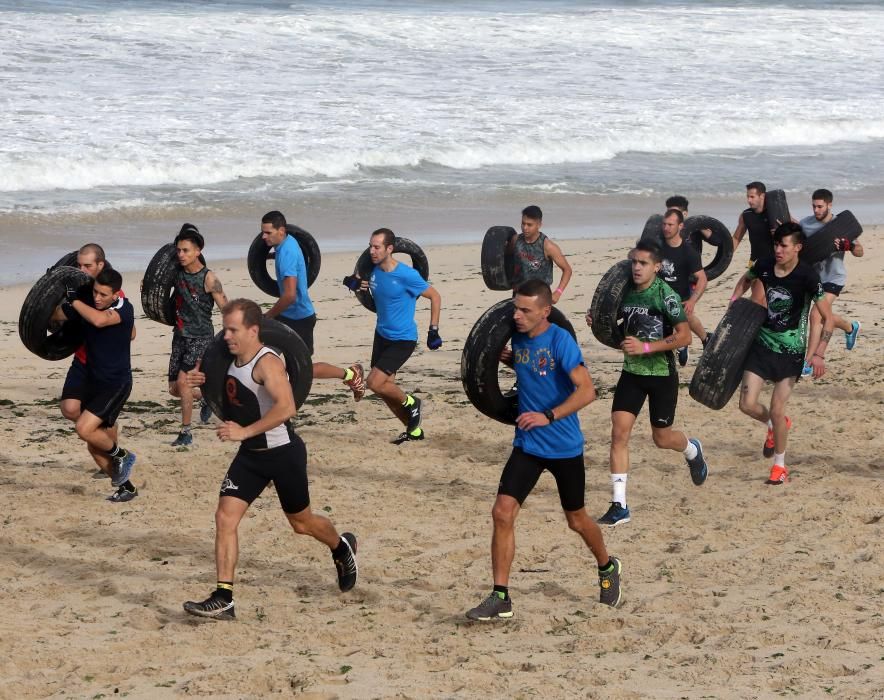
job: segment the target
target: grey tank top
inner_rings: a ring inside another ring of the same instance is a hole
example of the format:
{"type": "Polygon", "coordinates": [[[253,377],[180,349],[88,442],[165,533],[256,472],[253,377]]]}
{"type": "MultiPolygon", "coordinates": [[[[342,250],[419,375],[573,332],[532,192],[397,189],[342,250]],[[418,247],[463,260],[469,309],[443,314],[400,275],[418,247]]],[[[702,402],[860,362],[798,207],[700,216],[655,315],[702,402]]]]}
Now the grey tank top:
{"type": "Polygon", "coordinates": [[[211,317],[213,298],[211,294],[205,291],[205,281],[208,271],[208,267],[203,267],[199,272],[189,273],[182,269],[178,270],[175,282],[175,293],[174,301],[176,317],[175,333],[185,337],[194,338],[212,337],[214,333],[211,317]]]}
{"type": "Polygon", "coordinates": [[[512,281],[514,289],[529,280],[538,279],[551,286],[553,278],[553,261],[544,255],[544,244],[547,237],[541,232],[534,243],[527,243],[521,234],[516,237],[513,248],[513,274],[512,281]]]}

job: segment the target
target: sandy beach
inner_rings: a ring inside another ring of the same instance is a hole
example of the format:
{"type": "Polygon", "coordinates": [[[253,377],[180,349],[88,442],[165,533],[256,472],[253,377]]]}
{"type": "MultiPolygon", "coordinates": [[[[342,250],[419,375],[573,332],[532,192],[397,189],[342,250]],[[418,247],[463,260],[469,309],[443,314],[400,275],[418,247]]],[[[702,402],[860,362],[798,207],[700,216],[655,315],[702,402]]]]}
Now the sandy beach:
{"type": "MultiPolygon", "coordinates": [[[[30,285],[2,287],[0,357],[5,370],[0,405],[0,486],[6,505],[0,524],[0,589],[7,610],[0,621],[0,697],[258,698],[279,694],[309,698],[546,697],[625,698],[884,697],[882,518],[884,514],[884,369],[881,364],[882,227],[866,227],[864,258],[848,258],[849,283],[835,310],[863,322],[862,336],[851,353],[837,330],[828,351],[826,377],[800,381],[790,402],[789,483],[777,489],[763,485],[771,464],[761,456],[764,428],[739,412],[735,400],[716,413],[691,400],[686,389],[701,349],[696,338],[682,380],[676,426],[702,439],[711,468],[707,484],[695,488],[680,455],[654,449],[644,409],[631,442],[630,523],[604,531],[609,550],[623,560],[624,605],[615,610],[599,605],[594,559],[565,524],[552,478],[544,474],[517,521],[517,549],[510,586],[516,614],[508,623],[474,624],[463,615],[490,590],[490,511],[501,469],[510,449],[513,429],[481,416],[466,399],[459,377],[462,345],[478,316],[506,294],[483,288],[478,243],[427,247],[432,282],[442,294],[441,351],[430,353],[422,343],[399,375],[402,387],[423,397],[427,441],[397,446],[387,443],[401,427],[376,397],[355,404],[345,386],[318,380],[295,423],[308,448],[312,506],[359,537],[360,580],[353,591],[340,595],[327,549],[290,531],[271,487],[251,508],[240,530],[236,623],[205,622],[185,615],[181,603],[204,598],[214,586],[213,519],[219,484],[236,448],[217,440],[211,426],[197,426],[192,450],[171,448],[180,418],[177,401],[165,392],[171,330],[143,317],[138,294],[140,275],[126,273],[123,286],[135,305],[138,335],[133,345],[134,390],[121,419],[121,443],[139,454],[133,477],[141,495],[129,504],[109,504],[110,482],[91,478],[95,466],[56,404],[70,360],[46,362],[27,352],[17,334],[18,311],[30,285]]],[[[586,439],[587,506],[594,517],[604,513],[610,497],[608,466],[611,398],[622,356],[595,341],[582,319],[600,276],[629,249],[631,237],[562,242],[576,275],[559,305],[573,323],[600,397],[580,415],[586,439]]],[[[325,254],[311,294],[317,309],[316,359],[340,365],[369,361],[374,319],[339,282],[356,260],[352,253],[325,254]]],[[[727,273],[711,285],[697,310],[709,329],[718,321],[748,253],[744,243],[727,273]]],[[[242,260],[217,262],[207,257],[229,295],[271,301],[252,284],[242,260]]],[[[418,304],[418,329],[428,325],[429,304],[418,304]]]]}

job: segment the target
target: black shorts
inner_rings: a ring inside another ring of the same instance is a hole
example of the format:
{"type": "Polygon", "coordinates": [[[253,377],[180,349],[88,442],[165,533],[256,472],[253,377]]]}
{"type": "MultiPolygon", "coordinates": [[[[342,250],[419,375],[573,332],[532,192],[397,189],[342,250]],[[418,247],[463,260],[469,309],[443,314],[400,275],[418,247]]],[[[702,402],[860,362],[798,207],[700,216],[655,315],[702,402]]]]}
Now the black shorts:
{"type": "Polygon", "coordinates": [[[548,469],[556,481],[561,505],[564,511],[578,511],[585,506],[585,468],[582,454],[568,458],[544,458],[526,453],[519,447],[514,447],[501,475],[497,495],[507,495],[516,499],[521,505],[533,489],[544,469],[548,469]]]}
{"type": "Polygon", "coordinates": [[[371,368],[377,368],[389,376],[396,373],[410,357],[416,348],[416,341],[390,340],[375,332],[371,360],[371,368]]]}
{"type": "Polygon", "coordinates": [[[678,375],[672,371],[668,376],[644,376],[622,371],[615,390],[611,412],[624,411],[637,416],[640,412],[646,398],[648,399],[649,414],[651,426],[662,428],[669,427],[673,424],[677,405],[678,393],[678,375]]]}
{"type": "Polygon", "coordinates": [[[804,355],[792,353],[777,353],[757,341],[751,346],[744,365],[744,371],[752,372],[766,381],[777,382],[790,378],[800,379],[804,364],[804,355]]]}
{"type": "Polygon", "coordinates": [[[317,318],[315,314],[311,316],[296,320],[277,315],[276,320],[280,321],[293,330],[299,335],[307,347],[311,358],[314,352],[314,328],[316,324],[317,318]]]}
{"type": "Polygon", "coordinates": [[[835,284],[826,282],[827,283],[822,283],[822,288],[824,292],[839,296],[844,287],[840,285],[835,284]]]}
{"type": "Polygon", "coordinates": [[[115,423],[118,416],[131,392],[132,384],[130,382],[124,385],[112,385],[96,383],[90,383],[86,385],[81,400],[81,411],[88,411],[102,419],[102,427],[112,427],[115,423]]]}
{"type": "Polygon", "coordinates": [[[82,402],[87,379],[87,368],[81,361],[75,358],[72,363],[67,373],[61,396],[62,401],[70,399],[78,400],[82,402]]]}
{"type": "Polygon", "coordinates": [[[271,480],[273,481],[281,507],[286,514],[295,514],[307,508],[310,502],[306,467],[307,457],[305,444],[298,435],[290,434],[293,439],[291,443],[266,450],[258,451],[240,448],[229,468],[221,486],[219,496],[231,496],[251,504],[263,491],[271,480]]]}
{"type": "Polygon", "coordinates": [[[177,382],[179,371],[187,372],[193,369],[213,340],[213,336],[192,338],[183,336],[175,333],[172,339],[172,345],[169,362],[168,377],[169,382],[177,382]]]}

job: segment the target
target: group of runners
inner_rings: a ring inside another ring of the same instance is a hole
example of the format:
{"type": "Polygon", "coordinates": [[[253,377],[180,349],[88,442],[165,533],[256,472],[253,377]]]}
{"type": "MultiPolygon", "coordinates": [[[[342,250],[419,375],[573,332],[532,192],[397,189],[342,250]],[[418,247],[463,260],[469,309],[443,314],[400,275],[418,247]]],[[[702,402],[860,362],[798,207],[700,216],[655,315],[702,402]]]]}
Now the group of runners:
{"type": "MultiPolygon", "coordinates": [[[[693,484],[703,485],[709,470],[700,440],[673,429],[678,392],[677,351],[690,345],[692,331],[705,346],[709,338],[694,309],[707,286],[699,256],[681,236],[688,200],[678,195],[667,200],[662,241],[639,240],[629,253],[633,284],[622,300],[624,362],[613,398],[610,461],[612,496],[609,510],[595,521],[585,511],[584,439],[576,413],[597,398],[593,383],[576,340],[548,319],[567,287],[573,271],[559,246],[541,232],[542,212],[536,205],[523,209],[521,231],[509,244],[514,261],[512,345],[499,358],[515,370],[519,410],[511,455],[504,466],[492,512],[492,592],[466,615],[475,620],[509,618],[513,613],[507,584],[515,550],[514,524],[519,510],[545,469],[553,474],[569,527],[579,534],[598,564],[599,602],[616,607],[621,601],[621,561],[607,553],[600,525],[615,526],[631,519],[626,496],[630,434],[646,399],[655,446],[683,453],[693,484]],[[553,266],[562,271],[557,289],[552,289],[553,266]]],[[[246,298],[229,301],[217,276],[205,266],[201,253],[205,242],[196,227],[185,223],[175,240],[179,265],[175,286],[176,319],[169,365],[169,392],[181,400],[182,429],[172,445],[192,446],[191,416],[205,379],[200,360],[213,338],[212,305],[221,308],[224,341],[233,358],[227,370],[218,438],[239,443],[238,451],[222,481],[216,515],[216,588],[204,601],[184,603],[187,613],[215,619],[234,619],[233,583],[238,551],[237,528],[249,506],[273,480],[282,508],[295,533],[310,535],[330,548],[342,592],[357,583],[356,538],[352,533],[339,534],[328,518],[311,512],[304,444],[291,427],[297,409],[282,355],[261,343],[259,332],[264,318],[274,318],[295,330],[313,355],[316,314],[308,292],[306,263],[297,241],[287,232],[284,214],[274,210],[261,219],[262,238],[274,250],[279,299],[267,312],[246,298]]],[[[768,306],[767,318],[745,364],[739,409],[768,426],[763,455],[775,458],[768,484],[783,484],[788,474],[784,460],[789,421],[784,407],[806,364],[815,377],[825,373],[824,357],[835,323],[845,331],[848,350],[855,344],[860,324],[835,317],[830,304],[844,286],[843,252],[863,255],[859,242],[836,241],[834,256],[813,268],[797,259],[804,240],[832,219],[832,194],[823,189],[813,193],[813,220],[770,223],[765,217],[763,184],[747,185],[748,209],[742,213],[733,239],[736,246],[748,230],[754,258],[734,289],[731,302],[749,290],[768,306]],[[765,380],[775,383],[769,408],[759,398],[765,380]],[[810,344],[804,343],[810,299],[816,302],[811,320],[810,344]],[[767,241],[757,221],[765,221],[767,241]]],[[[119,446],[115,422],[132,388],[130,346],[135,334],[133,307],[123,294],[121,274],[107,267],[103,249],[88,243],[78,252],[78,266],[93,279],[91,300],[70,288],[55,317],[81,322],[85,341],[67,374],[60,407],[115,490],[108,500],[125,503],[139,495],[131,479],[136,454],[119,446]]],[[[441,295],[412,268],[393,258],[395,235],[384,227],[370,235],[371,275],[344,280],[351,289],[371,293],[378,314],[368,376],[358,362],[345,368],[314,361],[314,378],[340,380],[359,402],[367,389],[378,395],[404,426],[393,444],[424,440],[421,399],[398,388],[395,376],[414,351],[419,337],[414,313],[419,296],[430,301],[429,350],[440,349],[441,295]]],[[[203,398],[199,417],[208,423],[212,412],[203,398]]]]}

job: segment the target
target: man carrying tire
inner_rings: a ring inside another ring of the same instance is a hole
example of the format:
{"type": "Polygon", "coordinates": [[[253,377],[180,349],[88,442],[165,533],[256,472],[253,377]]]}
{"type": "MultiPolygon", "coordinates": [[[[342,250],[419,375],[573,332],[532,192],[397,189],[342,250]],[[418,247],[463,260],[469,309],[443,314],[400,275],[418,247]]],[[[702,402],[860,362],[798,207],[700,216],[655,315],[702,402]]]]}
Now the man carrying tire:
{"type": "Polygon", "coordinates": [[[134,328],[134,311],[130,302],[121,295],[122,277],[116,270],[104,268],[96,276],[93,284],[91,305],[78,298],[78,289],[69,289],[56,317],[81,323],[88,360],[80,400],[81,411],[75,422],[76,433],[87,445],[89,451],[99,468],[112,479],[112,485],[118,489],[107,499],[113,502],[128,502],[137,496],[137,490],[130,480],[131,471],[136,459],[135,454],[118,446],[115,422],[131,392],[132,382],[130,351],[134,328]]]}
{"type": "MultiPolygon", "coordinates": [[[[686,460],[693,483],[698,486],[705,482],[708,472],[701,442],[673,429],[678,395],[678,379],[673,349],[690,344],[691,334],[685,312],[678,295],[658,276],[662,258],[659,246],[651,240],[639,240],[629,255],[634,288],[626,292],[621,307],[625,339],[622,344],[624,362],[613,399],[610,462],[612,496],[610,508],[597,522],[611,526],[630,522],[631,516],[626,497],[626,487],[629,465],[629,438],[638,415],[647,398],[653,442],[659,448],[681,452],[686,460]]],[[[592,326],[592,317],[587,313],[587,324],[592,326]]]]}
{"type": "MultiPolygon", "coordinates": [[[[214,330],[211,317],[214,302],[220,310],[226,305],[227,299],[220,280],[202,261],[201,252],[204,247],[204,238],[193,224],[184,224],[175,240],[179,268],[175,276],[173,301],[175,310],[175,322],[168,371],[169,393],[180,399],[182,419],[181,431],[171,445],[176,447],[192,445],[191,423],[195,391],[188,385],[186,373],[195,367],[214,338],[214,330]]],[[[207,402],[203,401],[200,412],[201,423],[207,423],[212,415],[207,402]]]]}
{"type": "Polygon", "coordinates": [[[412,354],[417,344],[418,332],[414,317],[418,296],[430,300],[430,323],[426,342],[429,350],[438,350],[442,344],[439,329],[441,296],[417,271],[393,258],[395,235],[389,228],[380,228],[370,235],[369,254],[373,266],[369,279],[360,281],[360,289],[371,291],[377,314],[371,361],[371,369],[367,379],[367,387],[384,401],[393,414],[402,422],[406,429],[391,442],[398,445],[410,441],[422,440],[426,437],[422,427],[421,399],[402,391],[395,383],[396,374],[412,354]]]}
{"type": "MultiPolygon", "coordinates": [[[[774,257],[772,230],[776,225],[769,222],[765,209],[765,201],[766,187],[763,182],[753,181],[746,185],[746,196],[748,207],[740,214],[737,225],[733,234],[733,247],[734,253],[748,231],[750,247],[749,265],[760,259],[774,257]]],[[[764,295],[763,288],[756,283],[752,287],[752,301],[764,305],[764,295]]]]}
{"type": "MultiPolygon", "coordinates": [[[[296,239],[287,233],[285,216],[280,211],[270,211],[262,217],[261,233],[265,243],[275,249],[275,259],[276,277],[280,295],[278,300],[264,315],[269,318],[274,318],[291,328],[301,337],[312,356],[314,351],[314,328],[317,320],[314,308],[308,292],[308,275],[303,253],[296,239]]],[[[313,376],[317,379],[339,379],[351,389],[355,401],[360,401],[366,391],[362,365],[356,363],[345,369],[323,362],[313,362],[313,376]]]]}
{"type": "MultiPolygon", "coordinates": [[[[847,276],[843,255],[848,251],[855,257],[862,257],[864,253],[863,245],[857,240],[851,241],[844,238],[835,240],[832,254],[814,267],[819,275],[827,299],[832,307],[846,284],[847,276]]],[[[810,238],[836,217],[832,212],[833,193],[826,189],[817,189],[812,195],[812,205],[813,215],[801,219],[799,223],[805,236],[810,238]]],[[[847,350],[853,350],[861,328],[860,321],[850,321],[833,312],[834,327],[844,331],[847,350]]],[[[807,348],[815,348],[820,339],[823,324],[818,309],[814,306],[810,313],[810,329],[807,348]]],[[[806,376],[812,373],[810,362],[812,355],[806,355],[803,373],[806,376]]]]}
{"type": "Polygon", "coordinates": [[[572,269],[559,246],[541,232],[542,220],[542,211],[539,206],[531,205],[522,210],[521,233],[510,240],[507,245],[513,257],[513,269],[512,282],[514,291],[527,281],[538,278],[552,288],[553,274],[553,264],[562,271],[558,287],[552,293],[553,303],[557,303],[571,279],[572,269]]]}
{"type": "Polygon", "coordinates": [[[595,558],[598,568],[601,603],[616,607],[620,601],[621,561],[608,555],[600,528],[587,514],[584,501],[585,471],[583,455],[584,439],[576,413],[596,399],[594,386],[577,343],[567,331],[549,322],[552,300],[548,284],[533,279],[518,289],[514,298],[512,349],[504,349],[500,359],[514,368],[519,385],[518,412],[512,452],[502,472],[492,513],[494,527],[491,546],[493,578],[493,589],[489,596],[466,614],[469,619],[480,621],[511,618],[513,614],[508,588],[510,570],[515,552],[514,524],[521,507],[544,470],[549,470],[556,481],[561,505],[570,529],[578,533],[595,558]]]}
{"type": "Polygon", "coordinates": [[[775,458],[767,484],[780,485],[786,481],[788,473],[785,463],[785,454],[791,421],[786,414],[786,405],[794,387],[802,373],[806,346],[805,335],[810,302],[814,302],[823,320],[823,328],[820,339],[813,349],[811,361],[813,377],[818,378],[825,374],[824,354],[832,334],[833,322],[830,304],[824,293],[818,274],[811,266],[798,260],[804,237],[800,224],[788,222],[778,226],[774,236],[775,257],[757,261],[736,284],[731,300],[738,298],[748,289],[753,280],[759,280],[765,292],[767,316],[745,360],[740,399],[740,411],[767,425],[767,434],[763,447],[763,456],[775,458]],[[772,382],[774,387],[769,408],[759,402],[760,393],[766,381],[772,382]]]}
{"type": "MultiPolygon", "coordinates": [[[[311,512],[307,475],[307,457],[305,443],[293,432],[289,420],[296,415],[296,405],[284,364],[277,352],[261,343],[259,333],[262,316],[261,310],[252,300],[237,299],[228,303],[222,311],[224,339],[234,359],[227,366],[222,421],[216,431],[220,440],[240,443],[239,449],[222,482],[215,517],[216,527],[215,548],[217,581],[216,588],[206,600],[184,602],[184,610],[191,615],[220,620],[235,619],[233,585],[238,553],[238,526],[251,504],[272,480],[282,509],[295,533],[308,535],[329,547],[337,572],[340,591],[348,591],[355,585],[358,573],[355,556],[357,547],[356,537],[350,533],[338,534],[333,524],[325,517],[311,512]]],[[[207,376],[197,366],[186,375],[191,386],[202,386],[207,376]]]]}

